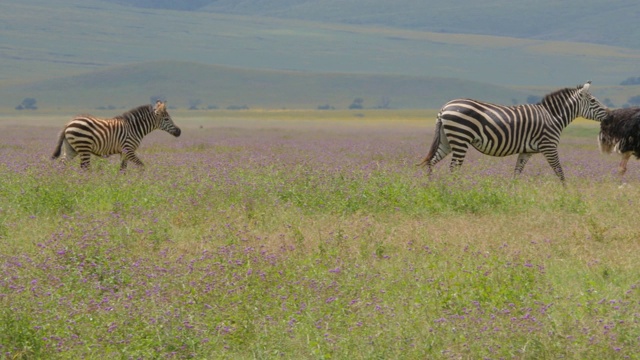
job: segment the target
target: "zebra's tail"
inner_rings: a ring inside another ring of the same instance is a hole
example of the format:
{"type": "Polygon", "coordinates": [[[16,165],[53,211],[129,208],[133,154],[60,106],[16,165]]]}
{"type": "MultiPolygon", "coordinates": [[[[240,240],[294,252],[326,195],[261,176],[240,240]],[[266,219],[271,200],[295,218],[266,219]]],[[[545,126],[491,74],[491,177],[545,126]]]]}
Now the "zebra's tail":
{"type": "Polygon", "coordinates": [[[434,138],[431,146],[428,153],[424,159],[421,163],[417,164],[417,166],[427,166],[432,159],[435,155],[440,145],[441,139],[442,120],[438,114],[436,125],[434,138]]]}
{"type": "Polygon", "coordinates": [[[57,145],[51,157],[52,160],[54,160],[58,158],[61,154],[62,146],[65,140],[65,134],[64,130],[60,132],[60,133],[57,145]]]}

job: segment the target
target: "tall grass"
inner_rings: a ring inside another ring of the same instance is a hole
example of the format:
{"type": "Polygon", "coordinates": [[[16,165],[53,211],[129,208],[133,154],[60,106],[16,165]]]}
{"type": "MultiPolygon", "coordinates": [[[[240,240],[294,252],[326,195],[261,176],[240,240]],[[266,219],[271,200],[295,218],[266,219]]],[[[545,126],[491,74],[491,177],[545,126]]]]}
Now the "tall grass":
{"type": "Polygon", "coordinates": [[[55,131],[34,130],[17,137],[1,137],[0,179],[0,357],[9,358],[296,358],[570,358],[636,358],[640,344],[637,250],[638,171],[631,167],[624,189],[611,175],[617,159],[596,156],[589,138],[569,137],[560,153],[569,184],[565,190],[543,159],[534,157],[519,180],[510,180],[514,158],[500,160],[472,154],[459,173],[450,175],[443,163],[429,179],[414,165],[427,149],[430,128],[418,133],[412,125],[331,124],[276,122],[264,127],[248,127],[239,119],[236,126],[183,127],[186,135],[178,140],[157,134],[144,141],[140,156],[149,167],[120,175],[116,158],[95,159],[91,171],[80,171],[77,162],[66,167],[46,159],[55,138],[55,131]]]}

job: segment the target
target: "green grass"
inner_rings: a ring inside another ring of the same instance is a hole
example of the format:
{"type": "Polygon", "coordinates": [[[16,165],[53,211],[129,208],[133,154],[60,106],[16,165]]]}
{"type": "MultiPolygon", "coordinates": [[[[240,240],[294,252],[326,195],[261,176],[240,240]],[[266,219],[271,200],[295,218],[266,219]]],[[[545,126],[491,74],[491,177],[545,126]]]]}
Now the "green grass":
{"type": "Polygon", "coordinates": [[[264,114],[271,119],[221,119],[200,129],[201,118],[182,121],[184,139],[159,135],[145,139],[139,155],[148,166],[143,173],[134,168],[120,175],[116,158],[94,159],[91,170],[83,173],[76,162],[65,167],[47,160],[47,141],[56,139],[49,128],[31,128],[2,139],[0,174],[0,351],[6,358],[239,358],[479,358],[568,359],[637,357],[640,272],[637,264],[638,171],[630,167],[627,188],[605,173],[616,168],[616,157],[595,157],[586,147],[592,138],[568,135],[561,154],[569,185],[564,189],[543,160],[534,157],[519,180],[511,181],[512,158],[502,160],[471,155],[459,173],[450,175],[442,163],[430,179],[412,165],[425,152],[432,127],[415,121],[319,120],[325,112],[308,112],[296,123],[284,115],[264,114]]]}

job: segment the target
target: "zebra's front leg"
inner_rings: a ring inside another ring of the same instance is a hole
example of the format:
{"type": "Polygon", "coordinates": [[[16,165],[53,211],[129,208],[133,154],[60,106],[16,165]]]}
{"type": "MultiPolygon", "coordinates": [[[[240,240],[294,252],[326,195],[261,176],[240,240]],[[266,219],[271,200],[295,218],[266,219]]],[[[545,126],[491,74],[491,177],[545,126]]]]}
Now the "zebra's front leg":
{"type": "Polygon", "coordinates": [[[514,178],[516,178],[522,173],[523,169],[533,154],[531,153],[520,153],[518,156],[514,172],[514,178]]]}
{"type": "Polygon", "coordinates": [[[128,152],[123,152],[121,158],[122,159],[121,164],[120,171],[125,171],[127,167],[127,162],[130,161],[137,165],[141,168],[144,169],[144,165],[143,163],[137,156],[134,151],[126,151],[128,152]]]}
{"type": "Polygon", "coordinates": [[[562,167],[561,167],[557,150],[558,149],[554,148],[543,151],[543,154],[554,171],[561,181],[564,186],[565,184],[565,179],[562,167]]]}

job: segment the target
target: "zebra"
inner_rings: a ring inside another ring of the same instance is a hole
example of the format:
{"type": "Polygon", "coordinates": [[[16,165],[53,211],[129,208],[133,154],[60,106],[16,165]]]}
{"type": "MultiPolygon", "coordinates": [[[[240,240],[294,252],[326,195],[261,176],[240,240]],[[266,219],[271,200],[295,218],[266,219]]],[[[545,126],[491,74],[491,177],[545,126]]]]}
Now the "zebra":
{"type": "Polygon", "coordinates": [[[91,154],[99,156],[107,156],[115,154],[121,154],[121,160],[120,171],[126,170],[128,160],[144,169],[144,164],[135,153],[143,137],[155,129],[161,129],[179,138],[182,130],[176,126],[167,111],[166,102],[158,101],[155,105],[143,105],[110,119],[103,119],[88,115],[77,116],[67,124],[60,133],[57,145],[51,158],[56,159],[64,154],[63,160],[72,160],[77,154],[81,158],[81,168],[88,169],[90,165],[91,154]]]}
{"type": "Polygon", "coordinates": [[[590,120],[601,121],[607,118],[608,110],[599,100],[589,93],[590,81],[583,85],[579,85],[575,88],[564,88],[544,96],[538,104],[530,104],[511,106],[503,106],[470,99],[457,99],[446,103],[437,116],[434,140],[427,155],[419,165],[427,167],[429,175],[433,167],[448,154],[452,152],[451,171],[461,167],[470,144],[483,154],[500,157],[518,154],[514,174],[515,178],[521,173],[527,162],[533,154],[542,153],[560,180],[564,184],[565,178],[558,156],[558,146],[562,130],[576,118],[580,116],[590,120]]]}

